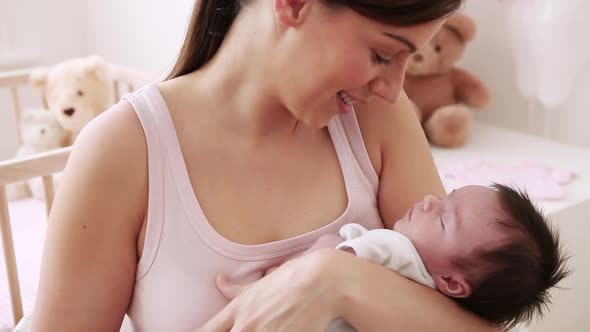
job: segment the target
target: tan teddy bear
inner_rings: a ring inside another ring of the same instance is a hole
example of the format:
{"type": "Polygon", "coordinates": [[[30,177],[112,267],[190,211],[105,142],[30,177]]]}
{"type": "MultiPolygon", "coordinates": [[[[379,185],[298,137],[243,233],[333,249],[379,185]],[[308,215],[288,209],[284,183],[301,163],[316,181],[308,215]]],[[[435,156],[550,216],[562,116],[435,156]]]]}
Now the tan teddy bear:
{"type": "Polygon", "coordinates": [[[409,98],[413,102],[427,137],[432,144],[445,147],[456,147],[465,144],[471,132],[473,117],[471,109],[485,107],[490,103],[490,91],[483,82],[472,74],[464,70],[455,67],[456,62],[460,59],[468,42],[474,38],[476,27],[472,19],[463,14],[456,14],[448,19],[440,30],[426,47],[410,59],[407,67],[404,88],[409,98]]]}
{"type": "Polygon", "coordinates": [[[66,145],[70,145],[85,125],[91,120],[110,106],[112,98],[112,84],[108,77],[108,68],[103,59],[97,56],[71,59],[47,68],[41,68],[33,71],[30,75],[31,84],[41,89],[45,96],[49,110],[56,118],[63,128],[69,132],[69,137],[66,145]]]}
{"type": "MultiPolygon", "coordinates": [[[[68,132],[62,128],[55,118],[53,114],[44,109],[28,109],[23,111],[20,117],[20,135],[21,143],[18,148],[15,157],[22,158],[39,153],[63,147],[64,139],[68,136],[68,132]]],[[[41,178],[36,178],[24,182],[12,184],[7,187],[8,200],[14,200],[26,197],[33,196],[34,198],[43,199],[44,191],[41,178]]]]}

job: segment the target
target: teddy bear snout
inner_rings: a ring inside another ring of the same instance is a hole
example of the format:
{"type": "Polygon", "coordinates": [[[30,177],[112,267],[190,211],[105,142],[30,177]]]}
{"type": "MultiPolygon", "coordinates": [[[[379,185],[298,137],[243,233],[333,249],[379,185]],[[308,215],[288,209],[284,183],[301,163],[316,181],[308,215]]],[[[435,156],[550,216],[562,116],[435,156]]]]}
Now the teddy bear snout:
{"type": "Polygon", "coordinates": [[[74,108],[68,108],[63,110],[63,113],[68,116],[72,116],[74,114],[75,110],[74,108]]]}
{"type": "Polygon", "coordinates": [[[414,55],[413,55],[412,59],[416,62],[422,62],[423,60],[424,59],[422,54],[418,53],[414,55]]]}

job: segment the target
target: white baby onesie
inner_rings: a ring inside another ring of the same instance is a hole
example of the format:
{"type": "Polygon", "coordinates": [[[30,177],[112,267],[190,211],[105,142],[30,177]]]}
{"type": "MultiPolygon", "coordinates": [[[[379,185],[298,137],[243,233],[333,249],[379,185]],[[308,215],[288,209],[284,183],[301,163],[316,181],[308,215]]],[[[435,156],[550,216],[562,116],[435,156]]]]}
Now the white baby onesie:
{"type": "MultiPolygon", "coordinates": [[[[339,234],[345,241],[337,245],[336,249],[344,249],[348,248],[353,249],[357,256],[367,259],[397,272],[403,276],[434,289],[435,284],[431,276],[427,271],[419,255],[411,241],[405,236],[392,230],[386,229],[379,229],[369,230],[358,224],[347,224],[340,229],[339,234]]],[[[357,331],[342,319],[336,319],[330,323],[327,332],[334,332],[357,331]]]]}

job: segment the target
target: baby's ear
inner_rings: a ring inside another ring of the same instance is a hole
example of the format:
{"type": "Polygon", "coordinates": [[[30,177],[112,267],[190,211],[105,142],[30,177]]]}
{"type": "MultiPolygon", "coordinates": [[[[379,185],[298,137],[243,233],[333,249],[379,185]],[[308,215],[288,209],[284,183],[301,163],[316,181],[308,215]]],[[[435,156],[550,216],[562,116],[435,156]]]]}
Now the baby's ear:
{"type": "Polygon", "coordinates": [[[470,296],[472,292],[471,286],[470,285],[462,274],[458,273],[452,273],[448,275],[433,275],[434,280],[438,290],[443,293],[451,297],[458,298],[465,298],[470,296]]]}

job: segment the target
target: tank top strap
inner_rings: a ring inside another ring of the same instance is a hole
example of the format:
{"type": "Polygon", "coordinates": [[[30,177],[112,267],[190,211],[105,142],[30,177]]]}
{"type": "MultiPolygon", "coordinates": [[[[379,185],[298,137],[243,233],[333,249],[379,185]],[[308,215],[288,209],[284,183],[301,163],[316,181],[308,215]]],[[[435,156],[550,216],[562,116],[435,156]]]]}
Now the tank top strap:
{"type": "Polygon", "coordinates": [[[165,117],[166,109],[163,109],[154,102],[154,93],[155,85],[151,84],[135,92],[124,95],[121,99],[128,101],[132,106],[139,119],[144,132],[147,147],[148,167],[148,202],[147,221],[144,245],[141,258],[137,266],[136,279],[139,279],[147,273],[155,257],[163,226],[164,204],[164,165],[166,150],[162,138],[162,133],[166,131],[169,124],[161,119],[165,117]]]}
{"type": "MultiPolygon", "coordinates": [[[[351,154],[351,159],[347,162],[352,164],[359,169],[364,179],[376,195],[379,184],[379,179],[371,162],[367,151],[356,116],[354,111],[343,115],[338,115],[333,118],[328,125],[332,138],[337,149],[346,150],[346,153],[351,154]]],[[[350,167],[343,164],[343,169],[350,167]]],[[[345,161],[341,160],[341,163],[345,161]]]]}

